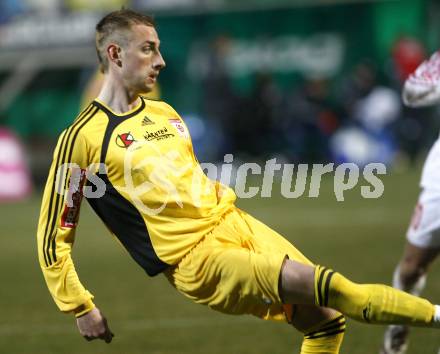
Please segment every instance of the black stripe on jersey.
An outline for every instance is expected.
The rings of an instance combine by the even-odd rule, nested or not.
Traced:
[[[65,147],[65,143],[68,129],[65,129],[62,134],[62,137],[60,137],[60,144],[56,147],[57,149],[56,153],[57,157],[56,163],[54,166],[54,178],[52,188],[50,195],[49,207],[45,230],[44,234],[43,245],[43,251],[45,263],[46,266],[49,266],[50,261],[49,257],[50,257],[49,253],[45,251],[46,247],[46,241],[48,234],[48,227],[52,216],[52,212],[54,197],[56,193],[55,191],[56,175],[56,170],[60,164],[61,150]],[[89,105],[78,117],[75,121],[79,121],[86,115],[90,112],[93,107],[92,105]]]
[[[162,272],[170,266],[162,261],[156,254],[150,239],[148,230],[143,218],[138,209],[134,206],[117,191],[108,179],[106,175],[98,175],[106,184],[106,191],[103,197],[97,198],[87,198],[90,205],[100,218],[111,231],[120,241],[132,257],[144,270],[150,276],[154,276]]]
[[[43,243],[43,253],[46,267],[49,265],[48,256],[45,251],[46,247],[46,243],[48,227],[49,225],[52,212],[53,201],[55,193],[56,172],[54,171],[54,179],[50,196],[49,207],[44,234]],[[61,149],[61,148],[64,144],[65,139],[67,130],[64,130],[62,134],[62,138],[60,135],[60,144],[57,150]],[[54,170],[56,169],[58,165],[60,156],[59,152],[56,154],[58,155],[56,164],[53,166]],[[49,174],[50,176],[50,171]]]
[[[126,120],[139,114],[146,106],[144,98],[141,96],[139,96],[141,100],[141,104],[139,108],[135,111],[131,113],[123,115],[116,115],[107,108],[98,102],[94,100],[93,104],[100,108],[107,114],[108,118],[108,122],[101,147],[100,163],[105,163],[105,160],[107,153],[111,136],[115,128],[120,124]]]
[[[93,117],[100,109],[95,108],[88,116],[83,119],[77,121],[78,127],[73,128],[70,133],[74,134],[72,136],[70,146],[66,147],[65,153],[69,151],[67,159],[65,159],[65,163],[69,163],[72,157],[76,139],[80,131]],[[52,257],[54,262],[58,261],[57,260],[56,253],[56,232],[48,236],[52,238]],[[58,194],[57,198],[59,198],[58,214],[62,211],[64,204],[64,198],[61,198]],[[69,182],[67,177],[64,182],[64,188],[61,190],[65,191]],[[69,139],[68,142],[69,144]],[[49,247],[48,250],[49,252]],[[63,158],[64,159],[64,155]]]
[[[52,261],[50,254],[50,250],[51,238],[55,228],[58,217],[59,204],[60,200],[64,200],[60,196],[55,190],[56,176],[57,171],[55,169],[54,174],[54,178],[51,195],[51,199],[48,216],[48,220],[46,226],[46,231],[44,241],[45,255],[45,259],[47,259],[47,265],[51,265],[53,261],[56,261],[55,257]],[[54,168],[58,169],[63,163],[69,162],[65,159],[72,131],[85,120],[90,116],[91,112],[93,112],[93,107],[91,104],[75,121],[75,123],[65,130],[64,135],[58,150],[57,155],[57,161]],[[57,191],[61,190],[62,180],[60,178]],[[47,232],[47,228],[50,224],[50,230],[51,231]]]
[[[117,191],[109,180],[107,175],[98,175],[106,184],[106,190],[104,196],[97,198],[87,198],[88,202],[103,222],[120,241],[132,257],[144,270],[148,275],[153,276],[162,272],[170,266],[158,258],[153,247],[146,224],[139,210],[134,206]],[[144,99],[141,98],[142,102],[141,107],[134,112],[126,115],[120,116],[114,114],[96,101],[93,104],[104,110],[108,117],[108,122],[101,146],[100,164],[105,162],[111,137],[116,127],[128,119],[138,114],[144,109],[145,105]]]
[[[57,261],[56,254],[55,240],[56,234],[55,230],[61,207],[62,208],[64,201],[64,195],[62,196],[55,191],[56,175],[56,171],[54,171],[54,182],[52,187],[51,202],[48,218],[48,225],[50,222],[50,228],[49,232],[45,233],[45,253],[47,260],[47,266]],[[70,161],[66,158],[68,150],[70,159],[71,158],[76,138],[79,132],[85,124],[87,124],[96,113],[99,110],[91,104],[86,112],[71,125],[66,131],[60,146],[61,151],[59,151],[57,159],[56,168]],[[52,257],[51,259],[50,248],[52,244]],[[60,185],[57,187],[61,187],[62,180],[59,180]],[[67,173],[66,175],[66,181],[67,179]],[[55,201],[53,200],[55,195]],[[50,210],[53,208],[53,212]]]
[[[122,114],[120,115],[116,114],[110,110],[105,106],[96,100],[92,102],[92,104],[98,107],[103,111],[109,116],[119,118],[123,118],[127,119],[132,117],[138,114],[145,108],[146,104],[144,98],[141,96],[138,97],[141,99],[141,103],[139,107],[134,111],[130,113],[126,114]]]

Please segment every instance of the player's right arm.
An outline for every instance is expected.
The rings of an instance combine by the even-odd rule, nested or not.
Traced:
[[[98,338],[110,342],[113,335],[109,329],[105,318],[92,301],[93,295],[83,287],[77,275],[71,255],[82,197],[82,187],[85,181],[86,171],[89,164],[89,156],[86,140],[80,131],[91,118],[96,110],[89,108],[76,120],[74,124],[61,134],[54,152],[53,159],[44,192],[38,226],[37,239],[39,262],[48,288],[57,306],[62,312],[75,314],[79,331],[87,340]]]
[[[78,316],[85,314],[94,308],[93,297],[83,286],[79,280],[71,256],[71,252],[74,241],[80,206],[82,197],[81,186],[84,180],[84,172],[87,166],[87,154],[86,147],[81,134],[77,134],[73,126],[64,131],[60,136],[54,152],[53,159],[43,195],[37,234],[38,252],[40,265],[49,290],[56,304],[61,311],[67,313],[71,312]]]
[[[423,62],[416,70],[413,74],[411,74],[405,82],[402,93],[402,97],[405,105],[412,107],[419,107],[428,106],[440,103],[440,51],[438,51],[432,55],[430,59]]]

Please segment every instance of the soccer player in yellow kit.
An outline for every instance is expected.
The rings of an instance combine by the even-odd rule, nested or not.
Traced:
[[[41,267],[50,292],[61,311],[75,314],[79,332],[88,340],[99,338],[111,343],[113,335],[105,318],[93,301],[93,297],[79,281],[71,256],[82,195],[86,197],[96,213],[127,250],[135,261],[151,276],[163,273],[177,290],[194,301],[225,313],[236,314],[251,314],[261,318],[286,321],[305,334],[300,353],[338,353],[345,330],[344,315],[368,323],[398,323],[436,328],[440,318],[439,308],[428,301],[383,285],[353,283],[339,273],[312,263],[280,235],[235,206],[235,194],[231,189],[207,178],[194,155],[187,127],[178,114],[167,103],[146,100],[139,93],[151,91],[161,70],[166,66],[159,49],[160,42],[152,18],[129,10],[120,10],[106,15],[96,26],[96,43],[98,55],[105,77],[102,89],[98,96],[59,137],[44,194],[38,228],[38,250]]]

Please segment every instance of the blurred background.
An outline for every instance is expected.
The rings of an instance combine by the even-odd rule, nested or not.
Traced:
[[[110,241],[107,249],[107,232],[91,214],[88,206],[83,207],[80,245],[76,254],[82,279],[88,280],[111,316],[120,322],[121,341],[108,348],[99,343],[82,343],[70,318],[59,315],[49,296],[39,273],[34,240],[41,195],[57,136],[96,94],[100,83],[94,45],[94,26],[103,15],[122,6],[155,14],[162,52],[167,64],[151,97],[169,102],[185,119],[191,131],[196,152],[200,162],[221,162],[225,153],[232,153],[240,161],[263,161],[275,157],[284,162],[297,163],[355,162],[361,165],[371,162],[384,162],[388,167],[384,196],[379,200],[362,200],[358,189],[345,203],[334,202],[332,180],[325,182],[318,200],[285,200],[275,195],[270,199],[256,198],[238,203],[285,235],[310,257],[344,272],[360,281],[389,282],[404,241],[403,236],[417,197],[420,168],[427,151],[437,137],[440,124],[439,107],[412,109],[403,106],[400,96],[403,82],[418,65],[440,47],[440,2],[432,0],[28,0],[0,0],[0,248],[4,253],[0,261],[0,276],[7,280],[0,292],[0,306],[4,315],[0,322],[0,352],[17,353],[234,353],[288,353],[299,346],[299,337],[293,342],[287,331],[251,320],[240,320],[209,313],[174,294],[163,280],[144,281],[144,276],[122,251]],[[353,324],[353,334],[347,337],[345,353],[375,353],[380,343],[382,328],[367,328]],[[413,342],[413,353],[434,353],[440,344],[432,332],[419,331]],[[432,282],[426,294],[440,297],[440,287]],[[115,289],[115,282],[125,284]]]
[[[440,44],[440,5],[437,1],[419,0],[368,1],[354,0],[240,0],[103,0],[97,1],[73,0],[1,0],[0,5],[0,125],[19,137],[23,143],[33,181],[38,185],[45,179],[53,142],[59,133],[98,92],[100,78],[97,74],[95,49],[93,44],[94,26],[104,13],[125,6],[155,14],[167,68],[162,72],[155,97],[170,103],[187,120],[200,161],[217,161],[232,152],[245,158],[264,159],[278,155],[291,162],[355,161],[361,164],[370,161],[412,164],[436,138],[438,123],[435,109],[409,109],[402,106],[400,92],[403,81]]]

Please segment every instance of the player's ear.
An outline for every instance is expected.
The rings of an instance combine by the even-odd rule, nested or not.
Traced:
[[[121,54],[121,48],[116,44],[110,44],[107,48],[107,53],[109,57],[109,60],[114,63],[119,67],[122,67]]]

